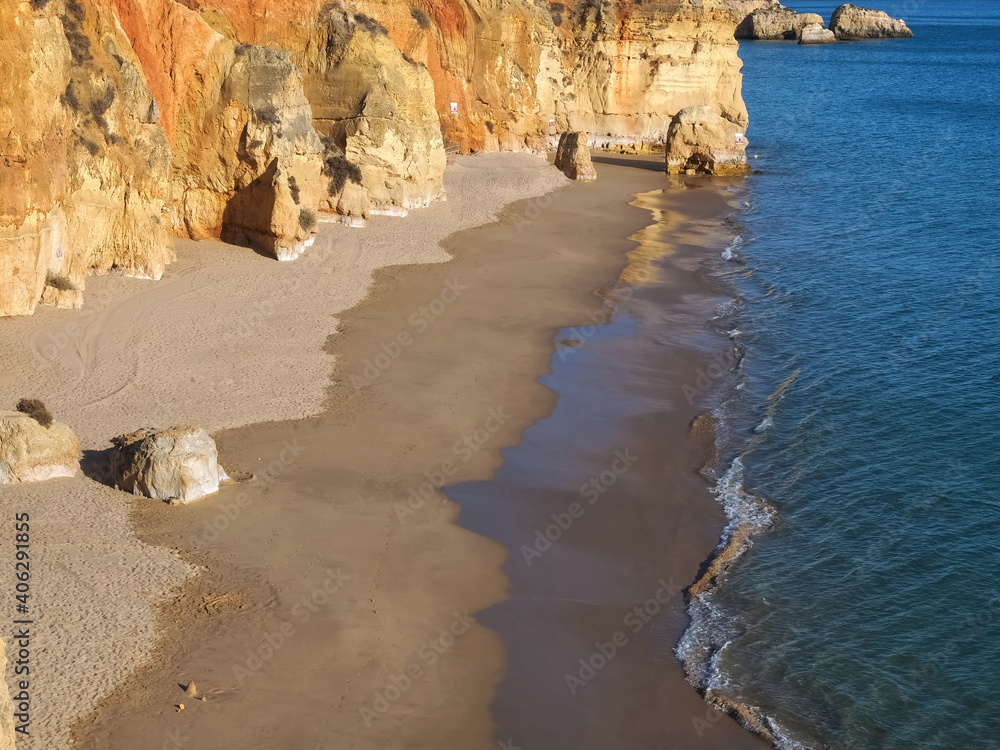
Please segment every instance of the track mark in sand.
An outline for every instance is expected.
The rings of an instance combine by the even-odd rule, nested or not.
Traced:
[[[77,380],[82,380],[94,364],[101,339],[129,328],[133,329],[161,305],[219,282],[213,275],[203,276],[190,274],[150,289],[144,289],[112,302],[99,312],[85,311],[69,320],[57,322],[31,332],[26,338],[27,347],[42,359],[51,362],[57,361],[68,369],[77,370]]]
[[[358,670],[354,677],[347,678],[345,684],[345,694],[338,697],[335,708],[343,707],[345,696],[353,691],[352,684],[354,679],[362,677],[375,660],[376,651],[382,641],[384,633],[382,617],[378,615],[376,599],[379,592],[378,584],[382,571],[382,560],[390,545],[392,534],[392,515],[393,511],[390,504],[386,522],[385,542],[377,553],[374,571],[367,592],[371,606],[371,612],[375,617],[376,635],[368,654],[368,658]],[[385,663],[379,672],[384,671]]]

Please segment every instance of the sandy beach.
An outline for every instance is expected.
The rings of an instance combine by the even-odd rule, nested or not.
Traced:
[[[40,310],[33,318],[3,320],[1,398],[40,397],[82,437],[88,477],[3,490],[4,512],[29,511],[35,526],[38,671],[33,746],[78,747],[488,748],[516,738],[519,747],[682,741],[685,747],[761,747],[728,717],[713,716],[668,654],[684,624],[681,588],[692,581],[725,522],[696,470],[705,457],[680,449],[698,409],[690,404],[636,427],[636,435],[669,441],[642,459],[623,487],[683,486],[665,505],[635,505],[658,530],[652,534],[629,513],[616,522],[621,533],[579,544],[618,566],[592,579],[593,568],[562,561],[559,599],[575,586],[596,609],[576,614],[544,606],[518,609],[505,597],[553,599],[552,579],[513,568],[521,537],[503,529],[532,530],[551,507],[475,502],[463,488],[496,479],[497,470],[522,454],[542,460],[524,441],[567,397],[538,377],[553,369],[553,352],[577,348],[588,358],[596,340],[556,340],[559,328],[586,324],[613,291],[632,281],[683,303],[698,298],[683,323],[691,328],[714,303],[695,278],[698,254],[712,244],[723,204],[719,190],[679,190],[677,247],[646,231],[663,205],[629,197],[668,186],[659,159],[596,157],[598,184],[572,183],[536,156],[506,154],[457,158],[447,172],[448,200],[400,219],[375,216],[364,230],[326,224],[308,255],[288,265],[218,243],[179,243],[179,261],[159,283],[112,277],[89,279],[87,311]],[[257,478],[183,509],[125,496],[98,483],[107,438],[143,425],[189,422],[213,431],[226,469],[253,472]],[[580,656],[627,604],[653,597],[660,577],[671,583],[669,614],[656,648],[637,649],[583,702],[556,695],[515,665],[526,657],[559,682],[565,671],[556,654]],[[698,339],[679,354],[665,350],[632,371],[665,364],[674,398],[718,342]],[[684,246],[683,278],[664,285],[659,260]],[[180,686],[194,679],[205,701],[187,698]],[[566,460],[586,471],[580,440]],[[583,721],[587,715],[602,717],[589,739]],[[559,491],[546,494],[546,504],[564,501]]]
[[[252,251],[219,243],[178,241],[178,261],[159,282],[111,276],[88,278],[86,308],[78,311],[41,307],[34,316],[0,320],[0,401],[12,405],[25,394],[40,398],[80,436],[85,459],[107,448],[109,438],[144,425],[195,423],[213,431],[269,420],[301,418],[321,412],[335,360],[323,345],[338,325],[337,314],[365,298],[375,270],[388,265],[443,262],[449,257],[438,245],[450,233],[493,220],[507,203],[564,186],[566,179],[535,156],[507,154],[461,158],[449,168],[450,199],[400,219],[376,216],[364,230],[325,224],[312,253],[295,263],[277,263]],[[150,657],[155,639],[156,606],[196,571],[173,550],[150,546],[136,539],[128,515],[148,506],[83,476],[38,484],[4,487],[0,494],[3,513],[29,512],[33,527],[35,655],[47,668],[38,668],[32,691],[36,705],[30,742],[37,748],[68,747],[68,726]],[[267,479],[253,460],[247,468]]]

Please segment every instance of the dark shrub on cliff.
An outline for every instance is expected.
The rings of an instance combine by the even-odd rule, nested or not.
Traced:
[[[299,216],[299,223],[301,228],[306,231],[312,231],[317,224],[317,219],[316,212],[310,209],[301,209]]]

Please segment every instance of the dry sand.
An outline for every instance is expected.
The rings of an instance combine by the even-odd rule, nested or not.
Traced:
[[[505,154],[456,158],[446,174],[449,199],[401,219],[375,216],[364,230],[324,224],[317,243],[302,260],[280,264],[245,249],[209,242],[178,242],[178,260],[158,283],[112,276],[88,279],[84,311],[70,311],[41,307],[33,317],[0,319],[0,404],[12,405],[22,396],[38,397],[79,435],[86,454],[105,448],[109,437],[143,426],[193,422],[214,431],[268,420],[301,418],[321,411],[334,361],[323,345],[338,324],[338,314],[364,299],[376,269],[395,264],[440,263],[450,258],[438,243],[451,233],[494,220],[506,204],[566,185],[566,180],[544,161],[529,155]],[[70,721],[93,710],[97,702],[153,654],[157,604],[196,570],[171,549],[148,545],[133,536],[129,498],[85,477],[0,489],[0,510],[6,520],[23,511],[31,514],[33,658],[31,748],[50,750],[67,747]],[[219,590],[210,572],[185,586],[203,614],[237,611],[246,594]],[[2,549],[12,549],[13,523],[3,523]],[[4,568],[5,591],[13,589],[13,564]],[[266,472],[253,465],[242,467],[263,474],[258,486],[267,486]]]

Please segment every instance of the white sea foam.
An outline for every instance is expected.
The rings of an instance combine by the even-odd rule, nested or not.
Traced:
[[[675,654],[682,663],[689,682],[697,688],[725,695],[732,692],[728,676],[720,666],[722,655],[727,645],[745,629],[745,624],[739,616],[718,605],[713,598],[718,579],[690,599],[688,607],[690,624],[675,648]],[[743,484],[744,468],[741,458],[737,456],[711,490],[722,506],[729,520],[715,551],[715,555],[724,555],[730,564],[752,546],[753,536],[772,526],[775,518],[774,510],[762,500],[745,491]],[[724,568],[717,574],[720,579],[726,573]]]
[[[742,247],[745,242],[742,235],[737,235],[721,253],[722,258],[727,261],[732,261],[738,259],[737,250]]]
[[[773,425],[773,420],[771,416],[767,416],[755,427],[754,432],[759,434],[765,431]]]

